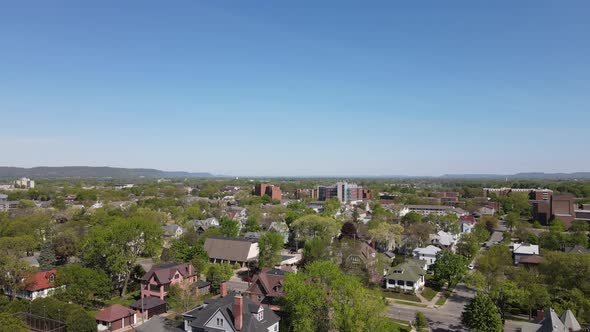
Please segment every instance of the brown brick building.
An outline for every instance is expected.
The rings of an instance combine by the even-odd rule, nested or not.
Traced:
[[[274,185],[261,183],[256,185],[255,184],[254,194],[258,196],[262,196],[267,195],[272,198],[270,199],[277,200],[281,200],[282,196],[282,193],[280,187]]]

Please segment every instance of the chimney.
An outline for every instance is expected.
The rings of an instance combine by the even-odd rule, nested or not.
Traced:
[[[220,296],[222,297],[226,297],[227,295],[227,288],[226,281],[221,281],[220,284]]]
[[[234,298],[233,312],[234,316],[234,324],[235,328],[239,331],[242,330],[243,320],[243,300],[242,296],[238,295],[237,294]]]

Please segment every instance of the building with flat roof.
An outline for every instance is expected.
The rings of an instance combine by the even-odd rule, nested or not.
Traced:
[[[317,186],[312,192],[312,197],[320,201],[324,201],[328,200],[332,198],[337,198],[340,202],[345,203],[359,201],[371,198],[371,191],[355,184],[344,182],[338,182],[332,186]]]
[[[269,184],[260,183],[260,184],[255,185],[254,194],[257,196],[262,196],[267,195],[272,198],[271,199],[280,201],[282,198],[282,192],[279,186],[277,186]]]

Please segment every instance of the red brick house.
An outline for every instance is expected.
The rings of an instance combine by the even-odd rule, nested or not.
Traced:
[[[116,331],[121,329],[126,328],[136,323],[135,311],[131,309],[125,307],[119,304],[114,304],[104,309],[94,316],[97,322],[97,327],[98,331]]]
[[[171,285],[178,284],[184,281],[188,281],[190,283],[197,283],[197,273],[191,263],[181,263],[171,262],[152,267],[141,279],[141,293],[142,297],[147,297],[151,296],[160,298],[162,301],[168,294],[169,288]]]

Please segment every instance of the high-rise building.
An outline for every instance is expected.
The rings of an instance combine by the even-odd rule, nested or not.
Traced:
[[[20,188],[31,189],[35,187],[35,181],[25,177],[24,177],[15,181],[15,187]]]
[[[312,198],[313,197],[318,200],[323,201],[328,200],[333,197],[337,198],[341,202],[347,203],[345,202],[359,201],[370,198],[371,194],[370,190],[364,188],[355,184],[350,184],[346,182],[338,182],[332,186],[318,186],[313,192]]]

